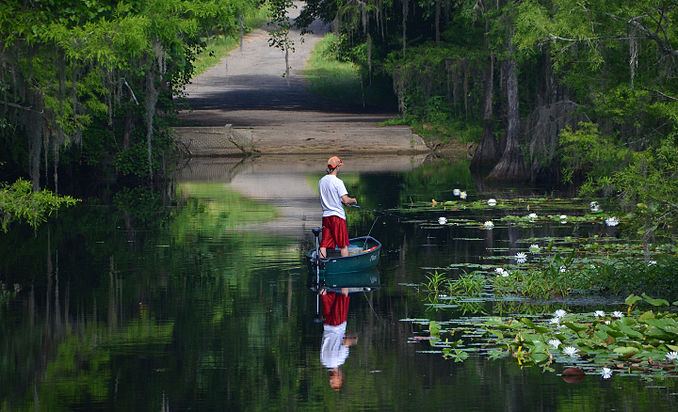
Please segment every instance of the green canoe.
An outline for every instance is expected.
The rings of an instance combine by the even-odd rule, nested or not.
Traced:
[[[339,249],[328,249],[328,257],[319,260],[319,273],[320,277],[324,277],[350,273],[365,272],[375,268],[378,263],[382,246],[380,242],[371,236],[356,237],[358,238],[349,239],[349,256],[341,257]],[[316,275],[316,267],[317,261],[315,248],[306,254],[308,264],[311,274]]]

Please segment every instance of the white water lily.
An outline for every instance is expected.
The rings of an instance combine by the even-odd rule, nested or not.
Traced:
[[[527,260],[527,255],[523,252],[518,252],[515,256],[516,262],[519,264],[525,263]]]
[[[534,253],[538,253],[540,252],[540,248],[539,245],[535,244],[531,244],[529,248],[529,251],[534,254]]]
[[[499,275],[503,277],[507,277],[508,275],[508,271],[500,267],[498,267],[495,269],[495,273],[496,271],[497,275]]]
[[[559,309],[555,311],[554,314],[555,317],[560,318],[561,318],[568,314],[567,313],[566,311],[562,309]]]
[[[648,265],[653,266],[651,265],[656,265],[657,263],[657,261],[655,260],[650,260],[648,263]]]
[[[444,217],[439,217],[438,222],[439,224],[443,225],[447,223],[447,219]]]
[[[459,196],[461,192],[460,189],[456,189],[456,187],[453,191],[453,195],[455,196]]]
[[[612,315],[615,318],[623,318],[624,316],[624,314],[622,312],[618,311],[614,311]]]
[[[616,226],[620,223],[619,222],[618,218],[614,217],[610,217],[605,220],[605,224],[612,227]]]
[[[594,315],[597,319],[599,317],[603,317],[605,316],[605,312],[601,310],[596,310],[595,312],[594,310]]]
[[[559,217],[561,225],[562,224],[566,224],[567,222],[567,215],[560,215]]]
[[[461,191],[459,195],[460,199],[462,199],[462,200],[467,198],[467,195],[465,191]]]
[[[598,202],[594,201],[590,202],[590,210],[593,212],[598,212],[600,209]]]
[[[562,342],[558,339],[552,339],[548,341],[548,344],[554,348],[555,349],[557,349]]]
[[[484,222],[484,228],[487,229],[491,229],[495,226],[494,225],[492,221],[488,221]]]
[[[568,346],[563,349],[563,353],[571,357],[576,357],[577,355],[578,349],[574,348],[576,347]]]
[[[611,378],[613,373],[611,369],[606,367],[603,367],[601,371],[601,375],[603,379],[607,379]]]
[[[487,204],[490,206],[496,206],[497,202],[496,199],[491,198],[491,200],[490,198],[487,202]]]
[[[555,317],[551,319],[550,319],[549,323],[552,324],[558,324],[559,326],[560,320],[562,318],[558,317]]]
[[[669,361],[674,361],[678,360],[678,352],[674,351],[672,352],[666,353],[666,360]]]
[[[528,216],[529,219],[537,219],[538,217],[538,215],[537,214],[533,212],[534,213],[530,213]]]

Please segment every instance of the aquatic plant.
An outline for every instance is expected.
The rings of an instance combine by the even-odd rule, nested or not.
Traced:
[[[470,296],[480,296],[487,282],[486,278],[479,272],[475,271],[470,273],[463,272],[458,279],[449,283],[448,288],[449,295],[455,296],[459,295]]]
[[[631,295],[625,300],[627,317],[620,311],[613,312],[611,316],[607,316],[601,311],[579,314],[570,314],[556,310],[555,317],[547,321],[535,321],[525,318],[492,318],[485,323],[489,345],[514,357],[521,366],[539,366],[547,370],[553,370],[552,363],[567,363],[573,358],[577,358],[578,365],[589,373],[602,369],[600,373],[607,379],[611,377],[614,370],[626,373],[637,373],[647,377],[660,376],[678,376],[678,321],[678,312],[654,310],[641,311],[637,309],[637,303],[642,302],[657,308],[668,306],[668,301],[650,297],[643,293],[642,297]]]
[[[449,283],[448,279],[445,272],[440,272],[440,274],[437,270],[433,272],[428,272],[426,276],[426,283],[423,285],[430,296],[431,295],[437,297],[445,287],[445,284]]]
[[[515,259],[518,264],[522,264],[526,262],[527,260],[527,255],[523,252],[519,252],[515,255]]]
[[[612,227],[617,226],[619,223],[619,219],[616,217],[610,217],[606,219],[605,220],[605,224]]]

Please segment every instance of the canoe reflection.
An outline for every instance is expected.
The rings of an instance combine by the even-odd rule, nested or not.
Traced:
[[[380,284],[380,275],[377,269],[373,269],[368,271],[357,272],[337,274],[321,274],[317,280],[315,272],[311,273],[311,289],[314,291],[324,288],[338,293],[343,288],[348,288],[349,292],[368,291],[379,288]]]

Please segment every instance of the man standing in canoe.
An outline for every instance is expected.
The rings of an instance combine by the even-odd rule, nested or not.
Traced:
[[[320,179],[319,186],[320,200],[323,212],[322,219],[322,239],[319,251],[320,257],[327,257],[327,248],[333,248],[338,247],[341,251],[341,256],[348,256],[348,250],[349,240],[346,220],[346,216],[343,205],[353,205],[357,204],[357,200],[348,196],[348,193],[342,180],[337,177],[340,167],[344,164],[338,156],[333,156],[328,159],[327,168],[327,175]]]

